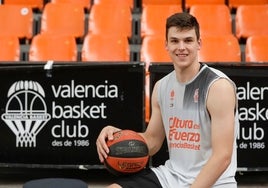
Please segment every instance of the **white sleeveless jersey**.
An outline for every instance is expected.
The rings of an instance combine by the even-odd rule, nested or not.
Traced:
[[[211,126],[210,117],[206,107],[206,102],[209,88],[213,82],[220,78],[226,78],[233,84],[235,89],[235,85],[225,74],[220,71],[210,67],[204,64],[202,68],[196,76],[190,82],[181,84],[177,81],[175,71],[172,72],[160,80],[158,91],[158,100],[161,111],[166,134],[169,152],[169,160],[167,160],[165,164],[155,168],[152,168],[164,188],[189,188],[202,168],[205,164],[210,156],[212,151],[211,140]],[[231,163],[228,168],[215,184],[215,186],[230,183],[236,183],[234,178],[237,166],[236,159],[236,138],[234,141],[234,149]],[[238,126],[238,117],[236,111],[236,121],[235,138]]]

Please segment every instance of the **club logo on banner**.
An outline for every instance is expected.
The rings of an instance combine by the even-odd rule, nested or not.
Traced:
[[[5,112],[1,117],[2,119],[15,135],[16,137],[16,147],[36,147],[36,136],[51,118],[51,115],[47,113],[47,107],[44,100],[45,96],[44,90],[38,82],[32,81],[19,81],[14,83],[9,89],[7,96],[8,97],[8,101],[6,105]]]

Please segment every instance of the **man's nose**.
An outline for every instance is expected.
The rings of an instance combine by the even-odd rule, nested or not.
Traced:
[[[178,44],[177,49],[180,50],[184,50],[185,49],[185,45],[183,41],[182,41],[178,42]]]

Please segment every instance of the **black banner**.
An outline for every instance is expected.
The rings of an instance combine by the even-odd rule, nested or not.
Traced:
[[[240,125],[237,139],[238,159],[238,170],[244,171],[257,170],[268,170],[268,95],[268,68],[267,64],[249,64],[245,65],[229,64],[211,64],[209,65],[222,71],[230,77],[237,85],[237,94],[239,105],[239,117]],[[150,68],[150,74],[151,86],[153,87],[156,81],[163,77],[165,75],[173,70],[173,65],[169,64],[153,64]],[[152,160],[154,166],[161,164],[168,158],[168,153],[166,143],[165,144],[156,156],[154,156]]]
[[[55,64],[52,70],[44,70],[44,64],[19,64],[13,65],[9,64],[0,66],[0,83],[1,87],[0,94],[1,117],[0,124],[0,164],[19,164],[60,165],[100,165],[99,160],[97,155],[95,143],[98,135],[101,129],[108,124],[115,125],[123,129],[129,129],[140,131],[144,129],[144,69],[143,65],[131,63],[105,64],[84,64],[86,63],[66,64]]]

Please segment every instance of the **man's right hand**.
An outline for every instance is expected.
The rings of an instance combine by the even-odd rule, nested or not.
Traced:
[[[107,158],[109,151],[109,149],[106,143],[107,140],[112,140],[114,139],[113,134],[116,132],[120,131],[122,129],[117,128],[113,126],[107,125],[109,126],[104,127],[101,131],[96,141],[97,150],[100,162],[103,163],[106,158]]]

